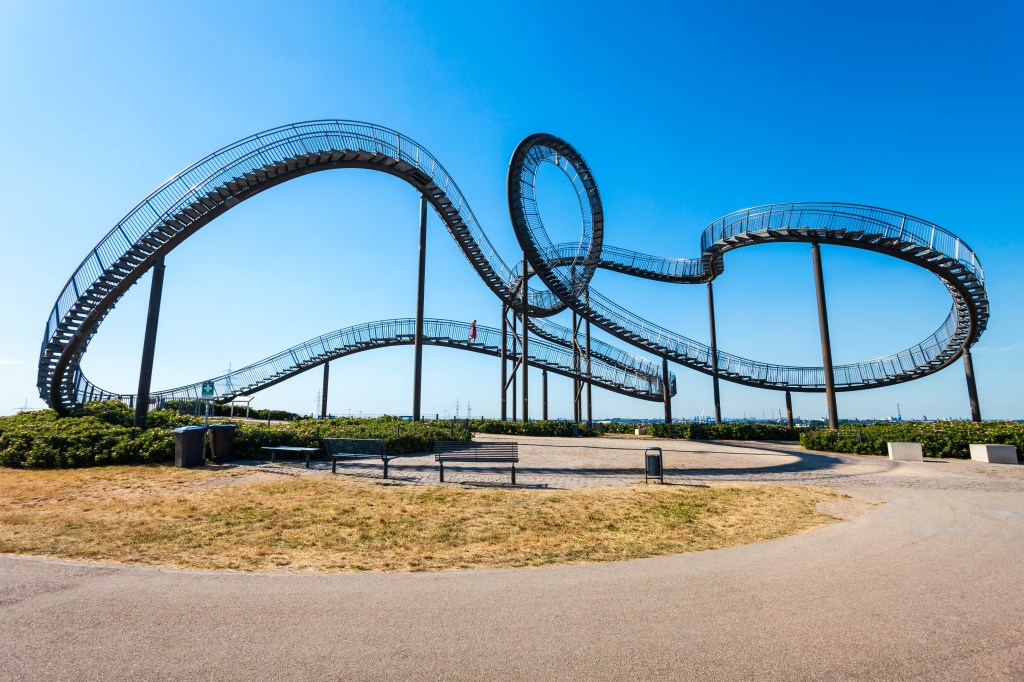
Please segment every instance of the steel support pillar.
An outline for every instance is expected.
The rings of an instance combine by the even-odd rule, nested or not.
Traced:
[[[524,252],[522,263],[522,294],[521,298],[522,314],[522,345],[522,358],[521,362],[522,376],[522,420],[524,424],[529,422],[528,385],[528,373],[529,369],[528,354],[528,305],[529,307],[527,282],[529,276],[527,259]]]
[[[663,396],[665,420],[666,424],[672,424],[670,380],[667,357],[662,359]]]
[[[588,428],[592,428],[593,424],[592,401],[591,361],[590,326],[590,320],[585,320],[585,369],[587,378],[586,385],[587,419]]]
[[[518,374],[514,370],[511,380],[511,389],[512,393],[511,400],[512,410],[511,419],[513,422],[517,421],[517,396]],[[513,349],[514,353],[517,352],[517,343],[514,337],[513,339]]]
[[[321,404],[321,419],[327,419],[328,390],[329,384],[329,361],[324,364]]]
[[[510,379],[511,387],[511,421],[517,421],[517,400],[518,372],[517,364],[519,356],[519,344],[517,335],[515,333],[515,314],[514,310],[510,305],[511,317],[509,324],[509,331],[511,332],[512,370]]]
[[[425,277],[426,247],[427,207],[426,196],[421,194],[420,201],[420,225],[418,263],[418,278],[416,323],[414,342],[414,379],[413,402],[413,421],[419,421],[421,416],[423,331]]]
[[[836,401],[833,366],[822,269],[819,243],[815,242],[812,245],[812,257],[814,272],[823,363],[824,377],[828,411],[829,429],[838,430],[839,424]]]
[[[787,390],[785,394],[786,404],[787,420],[787,424],[790,429],[794,428],[794,421],[793,416],[792,403],[791,392]]]
[[[577,313],[573,310],[571,318],[572,342],[572,348],[573,356],[572,360],[573,378],[573,421],[577,424],[581,422],[580,395],[581,389],[580,374],[581,366],[579,354],[578,334],[579,322]]]
[[[710,346],[712,369],[713,392],[715,420],[717,424],[722,424],[720,396],[719,371],[717,345],[713,287],[712,282],[708,281],[708,302],[710,337]]]
[[[969,348],[964,347],[963,358],[972,417],[972,421],[978,423],[982,421],[974,371],[972,357]]]
[[[507,347],[508,339],[507,320],[508,308],[507,304],[503,304],[502,309],[501,338],[500,360],[501,364],[501,398],[500,405],[502,422],[507,420],[507,388],[508,384],[507,369]]]
[[[164,257],[161,253],[157,258],[153,268],[153,273],[141,363],[137,396],[135,407],[135,426],[139,428],[145,428],[149,406],[150,392],[156,340],[165,268]]]
[[[546,422],[548,419],[548,374],[546,369],[542,369],[542,419]]]

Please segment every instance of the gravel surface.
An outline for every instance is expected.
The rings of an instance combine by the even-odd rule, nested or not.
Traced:
[[[1024,596],[1017,579],[1024,556],[1024,467],[943,460],[901,464],[874,457],[825,455],[782,444],[521,438],[522,484],[555,488],[627,484],[642,480],[642,448],[664,446],[669,483],[770,482],[829,486],[851,495],[848,520],[792,537],[737,548],[627,562],[546,568],[414,574],[296,575],[208,573],[88,565],[0,556],[0,679],[134,680],[139,679],[387,679],[565,679],[881,679],[1024,680]],[[507,485],[508,469],[452,468],[451,485]],[[437,481],[432,459],[408,458],[394,461],[395,478],[412,483]],[[329,469],[275,465],[275,470],[295,475],[330,475]],[[380,465],[345,465],[345,471],[380,477]]]
[[[520,462],[516,467],[518,486],[560,489],[632,484],[643,480],[643,451],[648,447],[659,447],[663,450],[666,483],[694,485],[727,482],[752,482],[789,483],[835,487],[891,487],[947,490],[1024,491],[1024,466],[994,465],[961,460],[927,458],[923,463],[894,462],[882,457],[813,452],[791,443],[717,442],[622,438],[527,438],[487,434],[476,436],[479,441],[519,441]],[[445,466],[447,485],[511,486],[508,465],[449,464]],[[438,485],[438,468],[431,454],[397,458],[389,466],[389,479],[402,483]],[[247,461],[236,464],[264,471],[296,475],[331,475],[329,462],[313,462],[309,470],[301,464]],[[339,475],[382,479],[382,467],[378,460],[357,460],[338,464]]]

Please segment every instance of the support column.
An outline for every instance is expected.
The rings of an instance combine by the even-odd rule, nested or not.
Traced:
[[[511,315],[512,319],[509,324],[511,335],[511,345],[513,368],[511,379],[511,421],[517,421],[517,397],[518,375],[516,368],[516,363],[519,351],[519,345],[517,337],[515,334],[515,314],[514,310],[510,305]]]
[[[787,419],[787,424],[790,429],[794,428],[794,421],[793,416],[792,403],[791,392],[787,390],[785,394],[786,403]]]
[[[156,340],[165,268],[164,257],[161,253],[157,258],[154,266],[141,363],[137,399],[135,405],[135,427],[146,429],[146,423],[149,406],[150,392]]]
[[[547,389],[548,385],[548,374],[546,369],[542,369],[542,419],[547,422],[548,418],[548,393]]]
[[[718,425],[722,423],[720,400],[720,392],[718,359],[713,289],[713,285],[710,280],[708,283],[708,300],[711,356],[713,388],[714,408],[715,420]]]
[[[528,354],[528,337],[529,333],[528,326],[528,262],[524,252],[522,263],[522,294],[521,298],[522,314],[522,359],[521,363],[522,373],[522,420],[524,424],[529,422],[528,393],[528,373],[529,369]]]
[[[512,390],[511,401],[512,410],[511,417],[511,421],[515,422],[518,420],[517,415],[517,396],[518,376],[518,372],[513,372],[511,380],[511,392]],[[513,349],[514,353],[517,352],[518,344],[513,336]]]
[[[420,226],[418,264],[418,281],[415,337],[414,338],[414,379],[413,402],[413,421],[419,421],[421,417],[423,332],[425,273],[426,243],[427,211],[427,201],[425,195],[421,194],[420,203]]]
[[[327,419],[328,388],[329,386],[329,361],[324,364],[322,392],[321,407],[321,419]]]
[[[577,425],[581,420],[581,414],[579,401],[580,387],[580,364],[577,334],[578,330],[578,318],[577,313],[573,310],[571,318],[572,344],[573,360],[572,358],[573,380],[573,391],[572,395],[573,403],[573,420]]]
[[[587,377],[586,386],[587,416],[587,422],[588,428],[592,428],[593,424],[592,405],[592,391],[591,370],[591,355],[590,332],[590,322],[588,318],[585,322],[585,347],[586,363],[585,368]]]
[[[823,277],[819,244],[815,241],[812,245],[812,257],[815,279],[816,293],[822,351],[823,364],[829,423],[829,429],[838,430],[839,422],[837,410],[831,349]]]
[[[672,420],[670,386],[670,381],[667,358],[663,358],[662,361],[663,387],[663,395],[665,419],[665,424],[671,424]]]
[[[507,420],[507,328],[507,323],[508,305],[503,303],[502,310],[501,335],[500,361],[501,363],[501,398],[500,405],[502,422]]]
[[[964,347],[963,358],[972,417],[972,421],[978,423],[982,422],[972,359],[969,348]]]

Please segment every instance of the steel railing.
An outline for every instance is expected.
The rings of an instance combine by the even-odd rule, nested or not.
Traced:
[[[341,329],[313,338],[247,366],[211,379],[151,393],[151,397],[160,404],[175,400],[196,400],[201,398],[203,383],[212,383],[218,400],[228,400],[241,395],[248,395],[335,358],[365,350],[390,346],[413,344],[415,335],[415,319],[403,318],[370,322]],[[589,374],[584,370],[577,374],[598,386],[644,399],[661,401],[663,384],[660,376],[628,370],[592,355]],[[499,329],[478,325],[476,342],[469,342],[470,324],[460,321],[437,319],[424,319],[424,344],[459,348],[495,356],[500,356],[501,334]],[[534,366],[567,375],[574,375],[572,350],[561,345],[540,339],[532,339],[529,348],[529,362]],[[132,403],[134,394],[118,394],[100,389],[79,373],[76,379],[77,402],[114,399]],[[511,359],[516,357],[516,349],[509,334],[506,340],[506,354]]]
[[[531,263],[546,269],[548,289],[528,289],[533,314],[548,315],[569,306],[608,331],[638,347],[702,371],[713,370],[709,347],[644,319],[595,291],[589,283],[595,268],[602,267],[641,276],[680,282],[709,281],[721,271],[717,253],[744,245],[738,241],[754,234],[759,241],[790,240],[816,235],[854,240],[870,234],[872,247],[912,260],[918,258],[957,264],[957,276],[943,277],[954,296],[954,306],[943,324],[925,340],[893,355],[834,368],[839,390],[881,385],[926,374],[945,364],[984,330],[988,314],[983,271],[974,252],[955,234],[919,218],[881,208],[841,203],[797,203],[766,205],[734,212],[711,223],[702,233],[700,259],[670,259],[603,245],[603,214],[593,177],[581,158],[541,146],[529,150],[525,173],[516,185],[523,214],[514,221],[518,235],[522,226],[532,241]],[[169,237],[207,209],[215,192],[244,194],[245,189],[274,174],[293,172],[306,165],[376,159],[404,172],[416,169],[418,186],[423,186],[477,272],[505,303],[513,302],[523,276],[520,267],[507,265],[487,236],[460,189],[440,162],[417,142],[390,129],[363,122],[324,120],[283,126],[245,138],[204,157],[161,185],[123,217],[82,261],[60,293],[48,317],[40,357],[40,391],[52,405],[120,395],[101,390],[82,376],[78,363],[100,321],[126,289],[113,284],[136,282]],[[551,244],[536,205],[536,170],[541,163],[555,163],[569,178],[579,199],[583,230],[578,244]],[[717,371],[728,380],[774,388],[820,390],[825,386],[822,368],[776,365],[718,352]],[[657,364],[598,341],[592,341],[592,356],[608,371],[660,382]],[[294,348],[265,366],[278,373],[314,360],[309,347]],[[570,331],[534,316],[534,327],[564,353],[572,341]],[[537,359],[557,366],[563,356]],[[387,335],[359,343],[385,342],[395,336]],[[251,373],[230,380],[267,379]],[[51,389],[60,382],[59,397]],[[549,352],[541,343],[537,353]]]

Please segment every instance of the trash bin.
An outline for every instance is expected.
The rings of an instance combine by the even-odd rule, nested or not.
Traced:
[[[186,468],[201,466],[205,463],[205,443],[206,427],[200,426],[189,426],[173,429],[175,436],[175,466]]]
[[[662,484],[664,483],[663,460],[662,448],[658,447],[650,447],[645,450],[645,483],[653,478],[659,480]]]
[[[227,462],[234,459],[234,442],[236,425],[232,424],[216,424],[209,427],[211,434],[212,458],[213,462],[218,464]]]

